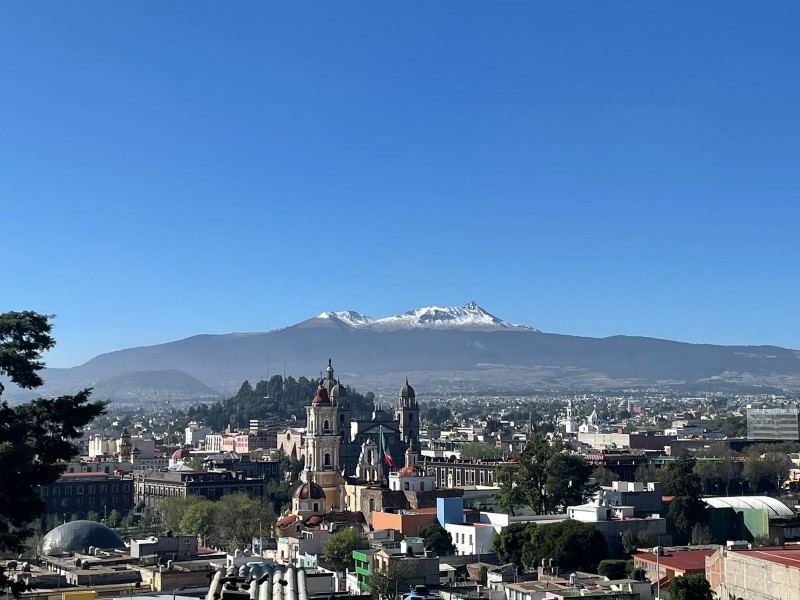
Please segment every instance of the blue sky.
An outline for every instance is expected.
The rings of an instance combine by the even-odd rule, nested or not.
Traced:
[[[74,366],[101,352],[177,339],[199,333],[270,330],[331,310],[351,309],[378,317],[425,305],[461,305],[472,299],[502,318],[554,332],[594,336],[632,334],[699,342],[800,346],[799,291],[800,94],[797,2],[622,2],[236,3],[188,2],[4,2],[0,7],[0,205],[3,211],[0,310],[34,310],[56,314],[57,348],[48,356],[51,366]]]

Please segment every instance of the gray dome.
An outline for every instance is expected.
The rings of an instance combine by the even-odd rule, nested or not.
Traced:
[[[331,389],[330,394],[331,397],[347,397],[347,392],[344,386],[337,382],[335,386]]]
[[[43,543],[43,554],[48,555],[56,554],[60,552],[79,552],[86,551],[91,545],[102,549],[119,548],[124,547],[124,542],[113,530],[99,523],[85,520],[79,520],[63,524],[53,529],[44,536]]]
[[[408,382],[407,378],[405,385],[401,388],[400,393],[400,398],[415,398],[415,392],[412,386]]]

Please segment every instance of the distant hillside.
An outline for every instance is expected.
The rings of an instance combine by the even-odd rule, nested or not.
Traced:
[[[257,381],[266,377],[268,363],[273,375],[283,373],[316,378],[331,357],[343,383],[358,390],[395,395],[407,375],[419,391],[430,396],[447,390],[512,392],[516,390],[567,391],[633,387],[670,386],[686,390],[724,389],[800,391],[800,352],[772,346],[721,346],[670,341],[641,337],[615,336],[601,339],[545,333],[524,326],[512,325],[472,304],[452,309],[430,307],[409,312],[396,318],[373,319],[350,311],[325,314],[273,332],[218,335],[200,335],[165,344],[122,350],[101,355],[76,368],[46,370],[44,393],[69,391],[133,372],[140,372],[116,387],[120,395],[152,397],[152,389],[173,386],[163,381],[164,369],[180,371],[205,385],[205,394],[217,391],[227,397],[234,396],[244,380]],[[192,386],[192,395],[203,392]],[[428,322],[441,321],[433,327]]]
[[[94,396],[98,398],[108,398],[121,401],[132,401],[152,399],[156,398],[160,401],[167,399],[178,401],[193,400],[215,400],[221,397],[220,393],[198,380],[184,372],[176,369],[151,371],[130,371],[97,382],[94,386]]]

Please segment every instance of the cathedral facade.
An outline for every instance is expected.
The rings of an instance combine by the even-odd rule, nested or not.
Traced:
[[[403,467],[408,451],[419,456],[419,407],[414,390],[407,380],[400,390],[394,406],[385,408],[376,403],[370,418],[356,417],[352,413],[346,389],[334,375],[334,370],[329,359],[326,375],[321,381],[314,397],[307,408],[307,426],[304,449],[305,467],[302,484],[297,489],[296,494],[308,495],[312,483],[324,492],[324,497],[317,505],[319,512],[345,509],[344,486],[346,482],[373,483],[377,485],[388,485],[389,474]]]

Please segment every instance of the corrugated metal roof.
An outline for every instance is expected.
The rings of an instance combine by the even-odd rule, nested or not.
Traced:
[[[768,496],[736,496],[732,497],[713,497],[703,498],[704,501],[713,507],[720,508],[733,508],[734,510],[749,509],[757,509],[766,510],[769,518],[779,519],[780,518],[791,518],[795,516],[794,511],[788,506],[776,499]]]

